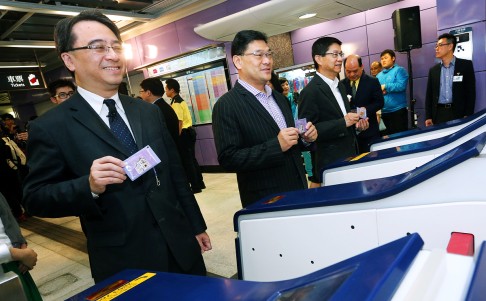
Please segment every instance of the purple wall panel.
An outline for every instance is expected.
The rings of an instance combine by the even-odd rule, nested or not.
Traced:
[[[214,41],[205,39],[194,32],[194,28],[198,26],[218,19],[227,14],[227,7],[224,5],[216,5],[216,6],[201,12],[194,14],[175,22],[180,45],[180,49],[182,53],[188,52],[212,44],[216,44],[221,43]]]
[[[228,11],[227,15],[230,15],[235,13],[249,8],[269,1],[270,0],[243,0],[245,1],[239,0],[228,0],[224,3],[227,8]],[[225,15],[221,15],[223,16],[218,16],[220,17],[227,16]]]
[[[197,141],[199,146],[200,152],[202,159],[203,163],[197,158],[200,165],[207,166],[215,166],[219,165],[219,163],[217,159],[217,153],[215,145],[214,139],[202,139],[204,140],[199,140]]]
[[[307,41],[295,44],[292,45],[293,52],[294,56],[294,64],[297,65],[305,63],[312,62],[313,61],[311,53],[312,44],[318,39],[313,39]]]
[[[482,0],[437,0],[437,6],[438,28],[439,30],[454,27],[486,20],[486,1]]]
[[[200,139],[212,139],[214,138],[212,130],[212,125],[210,124],[205,125],[195,126],[195,129],[197,134],[197,138]]]
[[[427,83],[428,78],[427,77],[423,77],[421,78],[416,78],[413,80],[414,90],[414,97],[416,100],[415,109],[424,109],[425,107],[425,98]]]
[[[366,27],[362,25],[362,27],[352,29],[342,32],[340,32],[330,35],[340,40],[343,44],[341,48],[343,52],[347,55],[352,53],[357,54],[361,56],[367,56],[368,54],[367,36]]]
[[[147,64],[154,63],[182,53],[179,46],[179,39],[176,28],[175,23],[171,23],[136,37],[139,47],[142,64]],[[155,50],[155,53],[150,52]]]
[[[141,55],[137,41],[137,38],[133,38],[125,42],[125,44],[129,44],[131,48],[132,52],[132,57],[131,59],[127,59],[127,70],[132,70],[142,65]]]
[[[368,40],[369,54],[378,54],[385,49],[394,49],[394,40],[393,42],[394,33],[391,19],[367,25]]]
[[[430,43],[435,43],[437,39],[437,10],[434,6],[434,8],[423,10],[422,9],[420,14],[421,22],[421,35],[423,44]]]
[[[411,52],[411,57],[413,72],[413,78],[423,77],[428,77],[428,72],[431,67],[437,63],[435,57],[435,42],[431,43],[422,46],[422,48],[418,49],[413,49]]]
[[[353,28],[357,27],[361,27],[365,25],[365,14],[364,12],[321,23],[296,30],[291,32],[291,40],[293,44],[309,40],[328,35],[332,35],[337,32],[344,31]]]
[[[476,112],[482,109],[486,109],[486,88],[485,90],[486,84],[486,71],[482,71],[484,72],[477,72],[475,73],[476,79],[476,85],[477,89],[476,94],[477,97],[476,100],[475,110]]]
[[[391,19],[392,14],[395,10],[415,6],[420,6],[420,10],[432,8],[436,6],[436,0],[407,0],[401,1],[396,3],[373,9],[366,12],[366,20],[367,24],[369,24],[385,20],[387,19]]]

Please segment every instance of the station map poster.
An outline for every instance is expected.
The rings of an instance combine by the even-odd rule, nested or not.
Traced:
[[[177,77],[173,77],[179,82],[181,88],[180,95],[187,103],[192,115],[193,124],[206,124],[212,122],[212,109],[219,98],[228,91],[227,77],[226,75],[224,66],[219,66]],[[170,101],[164,94],[164,98],[169,104]]]

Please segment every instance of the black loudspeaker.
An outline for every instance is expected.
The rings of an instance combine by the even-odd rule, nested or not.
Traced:
[[[400,51],[404,51],[408,50],[422,47],[421,29],[420,16],[420,10],[419,6],[412,7],[395,10],[392,15],[392,19],[394,31],[394,42],[395,50]]]

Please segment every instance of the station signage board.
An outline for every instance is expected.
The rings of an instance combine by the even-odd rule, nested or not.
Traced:
[[[34,89],[45,88],[45,86],[40,72],[36,71],[10,71],[6,72],[0,72],[0,91],[6,91],[25,90]]]

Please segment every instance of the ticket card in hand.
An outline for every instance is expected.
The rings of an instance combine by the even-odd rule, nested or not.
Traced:
[[[301,118],[303,119],[299,119],[295,120],[295,126],[298,130],[300,134],[302,134],[306,132],[306,125],[307,123],[306,118]]]
[[[360,119],[363,119],[367,118],[366,107],[357,107],[357,114],[358,114]]]
[[[161,161],[158,157],[153,151],[149,145],[148,145],[142,149],[125,160],[126,165],[125,165],[124,169],[128,177],[133,181],[157,165]]]

